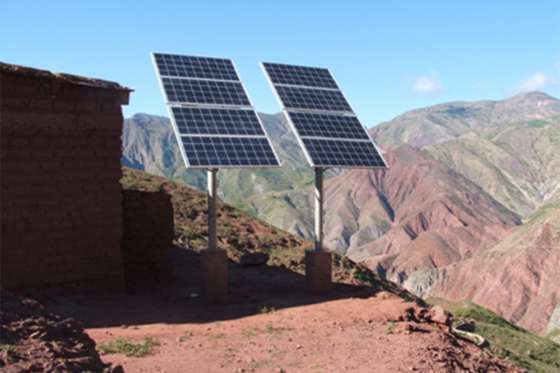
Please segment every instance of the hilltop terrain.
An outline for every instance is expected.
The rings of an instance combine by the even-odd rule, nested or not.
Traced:
[[[366,264],[379,275],[397,282],[419,295],[428,296],[430,292],[445,297],[448,291],[450,298],[475,296],[471,293],[453,291],[450,280],[441,285],[435,284],[475,260],[511,234],[524,231],[515,228],[560,199],[560,156],[560,101],[543,93],[532,92],[501,101],[457,102],[411,111],[369,130],[380,147],[386,150],[392,168],[386,171],[332,170],[326,183],[326,243],[330,249]],[[312,216],[311,190],[312,176],[282,116],[260,115],[286,166],[274,171],[228,171],[220,173],[220,195],[228,202],[280,228],[304,238],[311,238]],[[136,146],[147,138],[157,144],[172,132],[164,117],[142,122],[143,114],[125,122],[125,142],[124,163],[186,182],[198,188],[204,188],[204,174],[184,172],[172,142],[161,148],[166,156],[154,156],[150,146]],[[512,320],[542,333],[557,325],[559,290],[550,276],[541,276],[543,265],[530,265],[528,272],[538,271],[534,276],[539,285],[515,287],[512,306],[517,312],[504,314]],[[477,292],[477,302],[501,313],[506,307],[499,308],[489,289]],[[513,250],[506,250],[502,256],[509,264],[506,271],[526,272],[524,262],[512,260]],[[482,288],[508,289],[507,274],[500,272],[493,283],[479,281]],[[543,312],[522,305],[543,297],[546,305]],[[171,156],[173,167],[162,167],[166,158]],[[538,245],[532,251],[540,252],[543,247]],[[157,127],[158,135],[151,134]],[[503,272],[507,266],[498,266]],[[540,292],[543,286],[550,290]]]
[[[228,252],[230,260],[230,302],[227,306],[210,307],[199,300],[197,252],[206,248],[206,203],[204,194],[165,179],[125,169],[122,183],[125,188],[144,191],[164,191],[172,197],[176,230],[175,245],[171,257],[175,282],[127,297],[87,299],[57,305],[80,315],[88,327],[88,332],[96,341],[105,361],[123,365],[125,370],[178,372],[191,367],[214,372],[282,371],[286,372],[395,371],[522,371],[509,363],[492,356],[489,352],[449,332],[446,316],[428,313],[422,301],[363,267],[337,255],[333,259],[335,283],[333,292],[325,296],[311,296],[305,292],[303,272],[303,253],[311,244],[249,216],[225,204],[219,204],[219,245]],[[270,255],[266,265],[249,266],[241,264],[243,255],[260,252]]]
[[[3,333],[0,348],[0,362],[7,371],[34,366],[80,367],[95,371],[145,371],[181,372],[194,368],[204,371],[245,372],[271,371],[286,372],[332,371],[383,372],[425,371],[520,372],[525,368],[537,372],[554,372],[559,366],[560,347],[512,325],[479,307],[443,304],[456,313],[453,317],[437,307],[431,309],[421,300],[362,266],[335,254],[333,260],[335,284],[332,292],[324,296],[312,296],[305,292],[303,253],[311,244],[256,219],[226,204],[219,203],[219,245],[228,252],[230,279],[230,303],[224,306],[208,306],[199,297],[199,252],[207,246],[207,220],[205,195],[186,186],[142,172],[124,169],[123,187],[129,190],[164,193],[170,196],[174,211],[175,238],[168,254],[169,276],[155,278],[128,294],[73,296],[44,298],[48,311],[35,301],[27,299],[20,303],[36,310],[32,319],[27,312],[2,310],[1,315],[10,334]],[[455,329],[464,320],[474,320],[477,333],[488,341],[482,349]],[[244,265],[244,257],[255,253],[268,254],[268,261],[259,265]],[[55,356],[57,361],[48,361],[47,356]],[[89,336],[83,333],[83,324]]]

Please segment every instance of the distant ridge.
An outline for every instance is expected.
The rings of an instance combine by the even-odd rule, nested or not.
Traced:
[[[348,254],[355,260],[364,261],[378,273],[400,283],[419,294],[427,295],[443,279],[439,274],[449,274],[471,256],[481,255],[509,235],[513,228],[560,198],[560,100],[542,92],[526,92],[500,101],[452,102],[414,110],[369,130],[372,136],[392,161],[393,167],[387,171],[372,172],[331,170],[327,184],[326,237],[332,250]],[[264,124],[283,160],[285,166],[276,172],[223,172],[220,193],[225,200],[274,225],[305,238],[311,237],[312,221],[311,189],[312,175],[282,115],[261,114]],[[178,180],[202,189],[204,185],[204,174],[185,171],[179,160],[171,130],[164,118],[140,116],[127,120],[125,126],[123,163]],[[514,318],[538,331],[552,317],[550,306],[544,314],[529,307],[522,317]],[[534,286],[522,295],[527,303],[539,295]],[[481,304],[493,308],[489,298],[481,297]],[[554,302],[554,293],[546,293],[547,302]],[[446,296],[444,287],[437,295]],[[550,277],[544,276],[541,281],[550,281]],[[509,265],[506,271],[515,271]]]

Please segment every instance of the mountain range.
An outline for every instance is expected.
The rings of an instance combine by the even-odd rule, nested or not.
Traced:
[[[454,102],[410,111],[369,130],[391,166],[386,170],[330,170],[325,185],[325,245],[330,249],[366,265],[381,275],[424,297],[434,296],[452,299],[471,299],[532,330],[555,335],[560,328],[560,280],[557,269],[560,265],[560,227],[557,220],[560,214],[560,100],[540,92],[529,92],[500,101]],[[220,171],[220,195],[226,201],[274,225],[305,238],[311,237],[313,209],[310,192],[313,176],[282,115],[260,115],[284,165],[280,170],[242,170]],[[205,173],[184,170],[168,118],[138,114],[125,121],[123,137],[123,164],[187,183],[199,189],[205,189]]]

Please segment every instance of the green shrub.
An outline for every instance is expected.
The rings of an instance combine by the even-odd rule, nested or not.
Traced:
[[[125,339],[119,338],[113,341],[102,343],[97,346],[98,351],[106,354],[117,353],[121,353],[128,357],[142,357],[153,354],[153,348],[159,345],[159,342],[153,337],[148,336],[140,343],[135,343],[131,341]]]

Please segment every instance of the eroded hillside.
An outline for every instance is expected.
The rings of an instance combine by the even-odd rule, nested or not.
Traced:
[[[380,275],[398,282],[418,294],[426,294],[439,280],[437,268],[457,269],[455,264],[477,255],[494,246],[514,228],[541,208],[560,199],[560,163],[560,101],[543,93],[531,92],[500,101],[457,102],[411,111],[372,129],[371,133],[381,148],[389,150],[387,157],[392,161],[389,171],[331,171],[326,186],[327,199],[325,231],[328,247],[339,253],[346,253],[356,261],[363,261]],[[227,201],[281,229],[305,238],[310,238],[312,224],[311,175],[295,142],[282,116],[260,115],[284,162],[284,167],[278,170],[230,171],[221,173],[221,196]],[[553,304],[540,313],[534,308],[527,308],[524,318],[540,320],[523,324],[542,330],[543,320],[553,318]],[[124,126],[140,139],[147,136],[158,137],[135,117]],[[171,172],[172,176],[200,188],[204,187],[204,174],[187,172],[184,176]],[[145,155],[135,159],[128,151],[125,138],[125,160],[141,159],[130,163],[136,167],[144,159],[151,162],[150,149],[144,146]],[[539,295],[534,286],[522,291],[529,301]],[[523,261],[513,261],[508,271],[524,271]],[[166,157],[154,157],[154,162],[161,164]],[[545,284],[551,278],[537,274]],[[182,169],[176,158],[176,165],[168,170]],[[549,298],[549,302],[558,304],[557,300]]]

